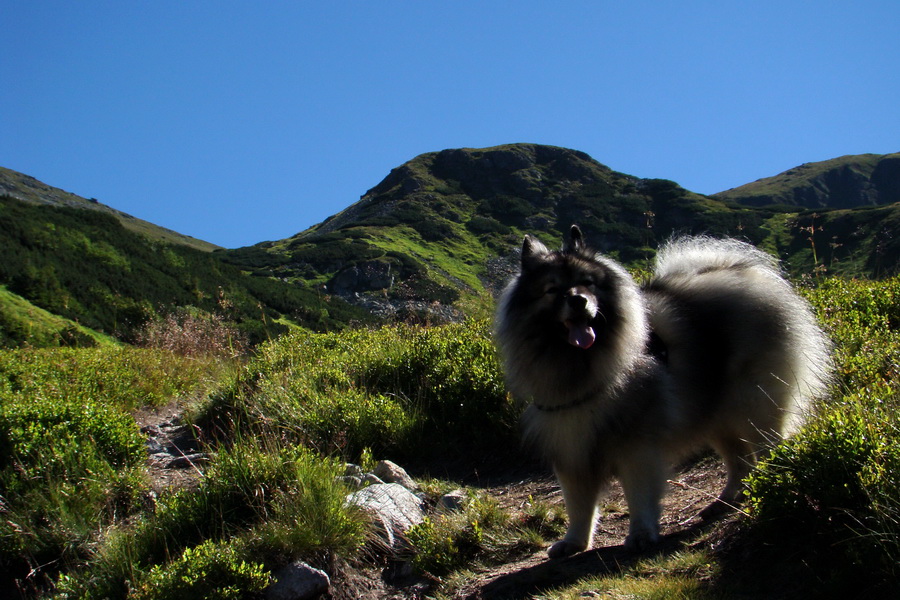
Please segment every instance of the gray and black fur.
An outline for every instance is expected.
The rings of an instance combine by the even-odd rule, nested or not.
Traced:
[[[719,501],[701,513],[708,517],[739,498],[742,483],[761,451],[797,427],[810,410],[811,400],[824,394],[828,382],[830,346],[805,301],[789,286],[773,258],[743,242],[691,236],[673,240],[659,251],[652,279],[641,289],[621,265],[585,247],[581,231],[574,225],[562,250],[552,251],[530,236],[523,242],[520,272],[505,289],[497,311],[496,335],[511,393],[528,405],[523,414],[525,436],[552,464],[563,492],[570,522],[566,537],[549,549],[551,557],[570,555],[589,547],[596,521],[596,506],[607,483],[614,477],[622,482],[631,517],[627,546],[641,548],[658,541],[659,502],[670,463],[705,445],[711,445],[724,459],[729,477]]]

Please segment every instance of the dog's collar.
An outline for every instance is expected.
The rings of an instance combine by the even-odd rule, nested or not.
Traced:
[[[592,400],[597,395],[594,393],[588,393],[567,403],[554,405],[543,405],[536,402],[532,402],[533,406],[540,411],[545,412],[556,412],[578,407]]]

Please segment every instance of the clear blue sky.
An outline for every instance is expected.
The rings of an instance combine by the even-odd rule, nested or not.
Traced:
[[[231,248],[288,237],[349,206],[397,166],[421,153],[455,147],[483,147],[515,142],[545,143],[581,150],[614,169],[640,177],[667,178],[699,193],[714,193],[809,162],[850,154],[900,152],[900,4],[897,0],[623,1],[456,1],[264,2],[3,0],[0,9],[0,164],[176,231]]]

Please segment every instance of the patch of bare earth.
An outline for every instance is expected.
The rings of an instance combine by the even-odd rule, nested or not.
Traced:
[[[332,576],[333,598],[340,600],[410,600],[433,597],[438,592],[455,600],[530,599],[544,591],[562,588],[587,577],[617,573],[633,563],[652,554],[626,551],[622,545],[628,530],[628,515],[623,493],[618,483],[614,483],[600,504],[602,516],[597,528],[592,549],[566,559],[548,560],[545,549],[505,564],[479,568],[470,579],[453,589],[441,588],[440,582],[432,582],[415,577],[395,578],[377,568],[344,565]],[[716,458],[708,457],[692,463],[677,471],[669,482],[667,494],[663,500],[661,526],[664,538],[654,553],[661,554],[673,552],[696,540],[715,524],[702,523],[696,515],[717,496],[725,483],[725,469]],[[534,475],[512,482],[479,486],[511,513],[523,512],[529,503],[539,501],[554,504],[564,504],[560,490],[554,478],[548,474]]]
[[[475,600],[529,598],[542,591],[567,586],[587,577],[616,573],[648,554],[626,551],[622,545],[628,530],[628,513],[621,485],[614,483],[600,504],[602,515],[597,527],[592,549],[566,559],[548,560],[545,549],[517,561],[480,572],[453,593],[455,599]],[[698,536],[706,526],[696,515],[718,495],[725,483],[725,469],[717,460],[707,457],[680,470],[669,481],[667,493],[663,501],[661,524],[663,540],[655,552],[662,553],[674,551]],[[546,477],[487,490],[511,510],[521,509],[532,498],[562,504],[561,492],[552,478]]]
[[[135,420],[145,438],[148,453],[147,468],[152,490],[157,494],[167,489],[193,488],[202,476],[202,467],[208,460],[208,456],[201,451],[196,432],[183,421],[183,410],[178,403],[173,402],[163,407],[148,407],[140,409],[134,414]]]

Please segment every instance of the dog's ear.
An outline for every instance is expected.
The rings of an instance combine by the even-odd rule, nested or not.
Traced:
[[[569,236],[562,250],[567,253],[577,253],[583,250],[585,246],[582,232],[578,226],[573,224],[570,229]]]
[[[521,262],[523,270],[528,270],[537,266],[546,255],[550,253],[547,247],[538,240],[530,235],[526,235],[524,239],[521,254]]]

